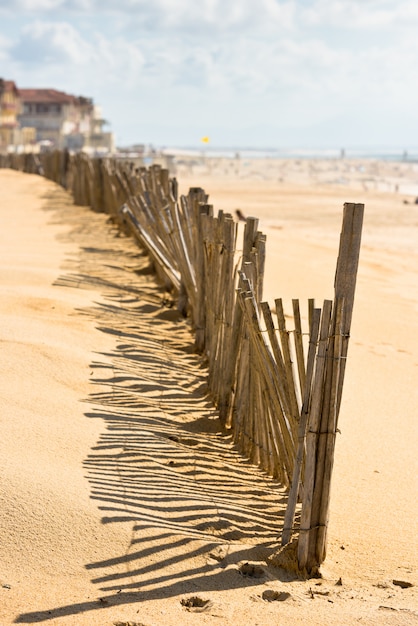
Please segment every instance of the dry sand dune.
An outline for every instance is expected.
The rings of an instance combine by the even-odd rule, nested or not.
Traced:
[[[302,188],[298,184],[201,175],[180,177],[183,190],[192,184],[206,187],[217,209],[240,210],[259,217],[268,237],[266,299],[331,296],[342,201],[365,201],[366,222],[336,460],[328,556],[322,580],[299,581],[268,565],[266,559],[278,542],[278,530],[284,509],[284,491],[234,453],[205,394],[205,372],[194,352],[187,324],[171,307],[170,296],[155,284],[146,258],[131,240],[119,236],[105,216],[72,205],[66,192],[38,177],[0,169],[1,242],[1,360],[0,623],[83,625],[143,624],[147,626],[187,624],[360,624],[418,624],[416,428],[418,361],[417,321],[418,301],[418,207],[403,204],[400,194],[367,191],[353,182],[350,190],[320,185]],[[183,606],[192,597],[201,599],[203,607]],[[393,580],[413,584],[405,589]]]

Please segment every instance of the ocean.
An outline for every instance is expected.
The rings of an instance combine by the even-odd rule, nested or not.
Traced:
[[[257,158],[286,159],[333,159],[340,158],[363,159],[372,159],[396,161],[418,162],[418,146],[407,149],[392,147],[377,147],[329,148],[282,148],[232,147],[220,147],[203,145],[199,148],[195,147],[177,147],[173,146],[156,148],[158,152],[168,155],[193,157],[205,156],[211,158],[240,158],[253,159]]]

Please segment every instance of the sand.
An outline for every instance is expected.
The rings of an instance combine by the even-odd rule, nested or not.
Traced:
[[[62,625],[167,624],[236,624],[267,626],[279,624],[418,624],[416,411],[418,407],[418,205],[414,204],[417,175],[413,165],[363,164],[340,162],[229,162],[218,160],[211,163],[178,164],[177,173],[182,191],[192,185],[205,187],[215,208],[257,216],[268,240],[265,298],[329,298],[332,290],[343,201],[366,203],[365,225],[333,481],[328,553],[321,580],[300,581],[268,564],[268,557],[278,544],[285,492],[234,452],[205,393],[205,371],[194,352],[187,322],[178,317],[168,295],[154,281],[147,258],[130,239],[119,236],[105,216],[73,205],[65,191],[38,177],[0,169],[0,205],[3,217],[0,238],[2,372],[0,381],[2,432],[0,458],[0,624],[41,623]],[[404,588],[392,581],[413,585]]]

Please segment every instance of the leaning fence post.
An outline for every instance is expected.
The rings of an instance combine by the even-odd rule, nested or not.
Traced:
[[[308,433],[312,438],[313,447],[308,448],[307,454],[305,492],[309,483],[308,493],[304,493],[298,551],[299,568],[313,574],[325,559],[328,523],[330,491],[338,416],[340,407],[351,323],[358,266],[364,210],[364,204],[345,203],[344,207],[343,220],[334,286],[335,291],[333,323],[331,324],[326,353],[328,363],[323,372],[319,415],[312,407],[308,425]]]
[[[311,389],[312,385],[319,332],[321,315],[321,309],[314,309],[312,316],[312,321],[310,331],[309,346],[305,387],[303,393],[303,401],[298,430],[298,445],[297,449],[294,469],[285,517],[284,521],[282,537],[282,545],[286,545],[290,541],[293,530],[294,519],[302,472],[302,468],[305,450],[306,436],[306,432],[311,396]]]
[[[343,222],[334,284],[335,298],[344,298],[343,334],[344,338],[342,349],[342,357],[341,370],[339,380],[338,395],[337,416],[340,407],[345,370],[352,316],[357,275],[358,269],[363,221],[364,215],[364,204],[345,203],[344,207]]]
[[[345,203],[344,208],[343,222],[334,284],[335,292],[335,303],[343,301],[343,306],[341,318],[337,320],[335,331],[336,336],[334,342],[334,363],[338,364],[338,373],[331,392],[333,394],[331,410],[328,419],[327,451],[325,456],[324,479],[319,515],[319,525],[315,555],[318,562],[321,563],[325,560],[329,510],[330,493],[335,444],[335,438],[341,401],[352,316],[359,260],[364,210],[364,204]]]

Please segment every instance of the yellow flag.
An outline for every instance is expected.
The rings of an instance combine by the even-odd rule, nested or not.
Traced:
[[[201,141],[204,143],[207,143],[205,144],[209,143],[210,139],[208,136],[203,136],[205,137],[202,137]]]

